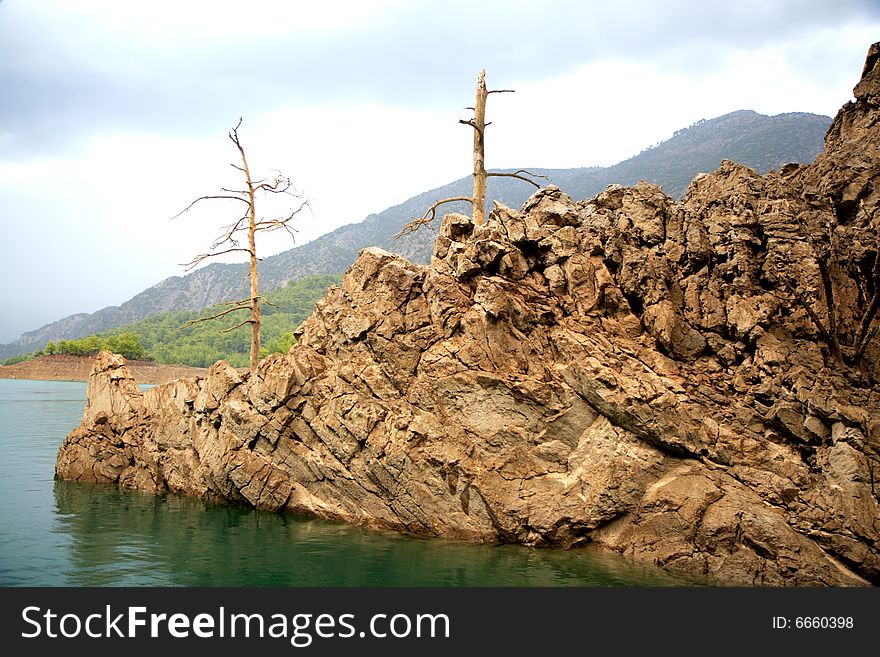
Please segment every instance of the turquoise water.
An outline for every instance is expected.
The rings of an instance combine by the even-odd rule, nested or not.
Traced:
[[[702,584],[697,579],[673,576],[650,566],[591,549],[570,551],[536,549],[519,546],[489,546],[435,539],[421,539],[313,519],[213,504],[178,496],[155,496],[116,488],[53,481],[55,456],[63,437],[79,423],[85,402],[86,383],[74,382],[0,380],[0,585],[5,586],[513,586],[669,586]]]

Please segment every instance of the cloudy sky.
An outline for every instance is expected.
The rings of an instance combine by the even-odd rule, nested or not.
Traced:
[[[236,1],[0,0],[0,213],[5,238],[0,341],[13,341],[20,333],[64,316],[119,304],[166,277],[184,273],[181,264],[207,248],[232,208],[220,205],[171,221],[171,217],[197,196],[235,184],[234,151],[226,133],[243,117],[239,133],[256,172],[284,171],[310,201],[312,211],[297,220],[297,245],[469,173],[471,133],[457,121],[467,117],[477,70],[486,68],[489,87],[516,89],[488,101],[487,167],[569,167],[614,164],[692,123],[743,108],[767,114],[800,111],[832,116],[851,96],[869,45],[880,38],[880,4],[874,0],[742,0],[724,3],[686,0],[427,1],[411,0]],[[263,256],[294,246],[289,238],[263,242]]]

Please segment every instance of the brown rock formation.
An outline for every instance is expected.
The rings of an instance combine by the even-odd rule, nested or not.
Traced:
[[[139,394],[119,358],[104,352],[95,361],[83,425],[66,437],[55,469],[62,478],[176,492],[429,535],[566,547],[592,542],[677,570],[710,574],[731,582],[764,585],[842,585],[880,583],[880,413],[880,343],[871,309],[878,296],[880,74],[875,44],[856,92],[857,101],[844,106],[828,133],[826,151],[813,165],[760,175],[732,162],[694,180],[683,202],[676,203],[655,186],[611,187],[595,198],[576,203],[552,186],[539,191],[518,211],[497,205],[482,227],[457,214],[444,218],[429,268],[377,249],[365,249],[344,278],[318,305],[289,354],[268,357],[248,376],[219,361],[202,377],[175,381]]]

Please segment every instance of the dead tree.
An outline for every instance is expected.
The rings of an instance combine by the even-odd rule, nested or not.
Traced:
[[[515,91],[509,89],[495,90],[488,90],[485,81],[485,70],[480,70],[477,79],[475,99],[475,105],[464,109],[474,110],[474,117],[468,120],[460,119],[459,123],[470,126],[474,129],[473,152],[473,191],[472,196],[451,197],[437,201],[429,208],[421,218],[415,219],[402,228],[396,237],[400,237],[413,232],[423,225],[430,225],[436,217],[436,210],[442,205],[455,202],[469,202],[472,206],[472,217],[475,225],[480,225],[485,223],[487,177],[513,177],[540,188],[539,184],[527,177],[548,179],[547,178],[521,169],[514,172],[487,172],[485,168],[485,128],[492,123],[485,121],[487,98],[492,93],[511,93]]]
[[[250,293],[249,297],[221,304],[226,307],[217,313],[186,322],[185,327],[220,318],[238,311],[249,311],[250,317],[222,330],[227,333],[247,324],[251,325],[250,369],[252,373],[258,365],[260,348],[260,313],[261,303],[269,303],[259,292],[257,265],[256,233],[284,229],[293,239],[295,231],[290,223],[309,203],[294,189],[290,178],[278,173],[274,179],[253,179],[238,132],[242,122],[240,117],[238,124],[227,134],[239,153],[241,164],[230,164],[243,175],[245,184],[244,189],[221,188],[221,194],[205,195],[197,198],[173,218],[181,216],[201,201],[212,200],[236,201],[245,205],[243,214],[223,229],[208,251],[183,264],[187,272],[209,258],[231,253],[241,252],[248,253]],[[297,207],[290,209],[288,213],[275,218],[257,218],[256,199],[259,194],[287,195],[297,199]],[[246,246],[240,243],[242,234],[246,235]]]

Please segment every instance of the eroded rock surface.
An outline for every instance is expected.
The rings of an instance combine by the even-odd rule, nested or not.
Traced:
[[[183,379],[139,393],[119,356],[101,353],[95,361],[83,423],[67,437],[58,454],[58,477],[173,492],[427,535],[570,548],[590,542],[676,570],[712,575],[733,583],[765,585],[853,585],[880,582],[880,392],[876,305],[878,287],[880,66],[874,45],[852,102],[842,109],[829,131],[824,154],[813,164],[760,175],[731,161],[694,180],[684,200],[676,203],[655,186],[613,187],[578,204],[553,187],[540,190],[519,211],[497,205],[483,227],[458,214],[444,218],[430,267],[420,266],[376,248],[366,250],[300,329],[298,343],[285,355],[269,356],[248,376],[219,361],[201,378]]]

